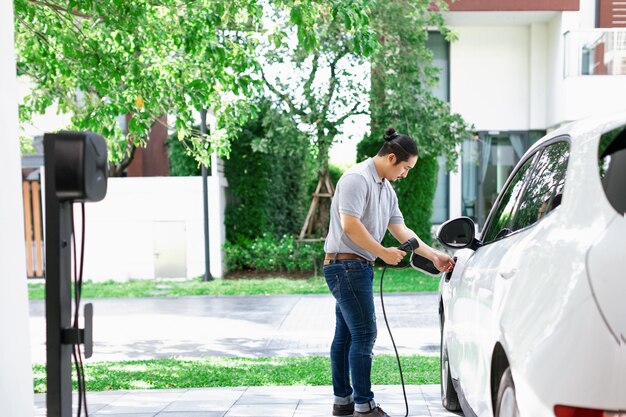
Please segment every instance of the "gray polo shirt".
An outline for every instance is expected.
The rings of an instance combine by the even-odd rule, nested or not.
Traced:
[[[329,233],[325,241],[325,253],[353,253],[372,261],[376,259],[375,255],[358,246],[344,233],[341,223],[340,213],[358,217],[365,227],[376,241],[381,242],[384,236],[389,224],[403,224],[404,220],[399,208],[396,194],[389,181],[379,177],[374,164],[374,160],[370,158],[353,166],[343,174],[337,184],[336,190],[331,204]]]

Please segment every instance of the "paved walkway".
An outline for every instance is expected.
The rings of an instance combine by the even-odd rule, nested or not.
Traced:
[[[164,357],[197,358],[212,356],[241,356],[246,357],[327,355],[334,329],[334,301],[330,295],[287,295],[283,296],[243,296],[225,297],[205,296],[170,298],[128,299],[91,299],[94,306],[94,356],[86,362],[160,358]],[[88,392],[89,415],[117,417],[142,417],[165,416],[192,417],[305,417],[330,416],[332,388],[328,386],[316,387],[291,386],[287,387],[248,387],[105,392]],[[391,294],[385,297],[385,305],[396,343],[401,354],[439,354],[439,335],[436,294]],[[411,417],[455,416],[442,408],[439,398],[439,386],[407,386]],[[45,307],[43,301],[30,301],[32,360],[36,363],[45,363]],[[375,386],[376,399],[391,416],[404,416],[405,411],[401,386]],[[375,348],[375,354],[394,353],[384,324],[380,300],[376,298],[379,335]],[[36,416],[45,416],[45,393],[36,396]]]
[[[330,417],[332,388],[327,386],[304,387],[299,385],[285,387],[247,387],[175,390],[123,391],[88,393],[89,416],[130,417],[305,417]],[[441,405],[438,385],[412,385],[407,387],[410,417],[454,417],[458,414],[446,412]],[[405,416],[405,408],[401,386],[374,386],[376,399],[390,416]],[[45,416],[45,394],[37,394],[35,417]]]

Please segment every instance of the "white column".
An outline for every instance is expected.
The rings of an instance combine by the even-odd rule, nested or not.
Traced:
[[[462,148],[459,144],[459,157],[457,161],[457,168],[456,172],[449,172],[449,219],[460,217],[462,214]]]
[[[228,184],[224,174],[223,166],[223,162],[215,152],[211,156],[211,175],[208,179],[209,195],[209,223],[210,267],[212,277],[217,278],[223,278],[226,271],[225,259],[225,255],[222,248],[226,241],[225,236],[225,220],[226,198],[226,191]],[[217,129],[216,120],[212,107],[207,113],[207,121],[210,132],[214,132]]]
[[[0,1],[0,92],[0,124],[2,131],[0,138],[0,303],[0,328],[3,336],[0,345],[0,416],[32,416],[34,412],[33,384],[30,354],[29,315],[27,292],[25,263],[22,196],[21,191],[21,169],[18,133],[17,88],[14,46],[13,2],[8,0]]]

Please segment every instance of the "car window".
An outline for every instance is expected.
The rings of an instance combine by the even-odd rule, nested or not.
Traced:
[[[626,127],[623,126],[606,133],[601,137],[598,152],[598,158],[599,172],[603,188],[608,200],[611,204],[619,213],[626,213]]]
[[[489,221],[483,234],[483,242],[488,243],[511,232],[510,225],[512,215],[514,212],[515,206],[523,190],[525,184],[531,172],[530,168],[538,155],[536,153],[535,156],[528,158],[524,164],[516,171],[506,188],[501,192],[499,200],[497,204],[492,210]]]
[[[560,205],[564,186],[569,153],[569,142],[557,142],[547,146],[539,156],[533,168],[532,178],[525,189],[515,209],[510,228],[512,232],[530,226],[545,216]]]

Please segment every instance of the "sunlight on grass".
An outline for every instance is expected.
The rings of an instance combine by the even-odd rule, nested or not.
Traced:
[[[210,358],[199,360],[161,359],[155,360],[112,362],[97,362],[84,364],[88,391],[180,388],[285,385],[332,385],[329,358],[324,356],[304,357],[254,358]],[[405,380],[406,384],[439,384],[439,358],[415,355],[401,356]],[[379,355],[374,358],[372,373],[372,384],[400,384],[395,357],[391,355]],[[45,379],[45,365],[35,364],[33,368],[35,393],[46,392]]]

